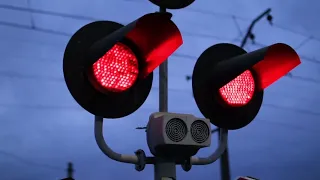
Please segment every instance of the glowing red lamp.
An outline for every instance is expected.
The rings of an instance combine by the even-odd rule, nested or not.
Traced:
[[[139,64],[138,60],[136,56],[130,48],[124,44],[120,43],[117,43],[104,55],[96,62],[92,65],[92,74],[91,78],[92,82],[97,85],[99,89],[108,91],[113,92],[122,92],[131,88],[136,81],[138,77],[139,73]]]
[[[199,109],[204,116],[212,121],[210,122],[218,127],[233,130],[244,127],[252,121],[258,113],[262,104],[263,98],[263,90],[282,77],[301,63],[299,57],[295,51],[288,45],[279,43],[248,53],[244,50],[236,45],[223,43],[212,46],[205,50],[198,59],[194,68],[192,79],[193,93],[196,102]]]
[[[248,70],[247,70],[241,74],[230,82],[219,89],[219,92],[224,101],[230,105],[231,106],[243,106],[247,104],[253,97],[253,96],[255,89],[255,84],[254,79],[252,73]]]
[[[175,51],[179,47],[182,45],[182,38],[179,30],[176,25],[172,22],[170,13],[151,13],[145,15],[125,26],[115,22],[109,21],[97,21],[86,25],[80,29],[73,35],[68,44],[65,51],[63,65],[64,77],[68,88],[71,94],[78,104],[92,114],[106,118],[119,118],[124,117],[136,111],[146,100],[151,90],[153,78],[153,71]]]

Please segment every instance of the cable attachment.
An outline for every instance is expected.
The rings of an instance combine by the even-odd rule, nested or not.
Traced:
[[[189,159],[185,159],[181,164],[182,169],[187,172],[191,170],[192,166],[191,162],[191,158],[187,158]]]
[[[135,164],[135,169],[138,171],[143,171],[145,167],[146,163],[146,156],[145,152],[141,149],[138,149],[135,153],[135,154],[138,158],[138,162],[139,163]]]

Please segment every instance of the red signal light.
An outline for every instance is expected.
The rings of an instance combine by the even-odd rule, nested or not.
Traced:
[[[210,122],[220,128],[224,128],[230,130],[235,130],[247,126],[257,115],[261,107],[263,100],[264,89],[266,88],[289,72],[301,63],[298,54],[288,45],[279,43],[248,53],[242,48],[232,44],[223,43],[214,45],[205,50],[200,56],[197,61],[193,71],[192,79],[193,95],[199,109],[204,116],[212,121]]]
[[[255,89],[255,82],[252,73],[248,70],[247,70],[241,74],[227,84],[220,88],[219,92],[223,100],[229,105],[238,107],[239,106],[243,106],[247,104],[253,97]]]
[[[103,56],[99,60],[93,64],[92,69],[92,76],[95,81],[99,86],[105,90],[113,92],[121,92],[126,90],[132,87],[132,86],[136,81],[138,77],[139,71],[138,59],[134,53],[129,47],[122,43],[117,43]]]
[[[183,44],[181,33],[178,28],[171,19],[172,14],[168,13],[159,13],[157,12],[144,15],[125,26],[116,22],[110,21],[98,21],[90,23],[82,27],[71,37],[65,50],[63,61],[63,72],[66,84],[69,91],[72,96],[80,106],[92,114],[106,118],[120,118],[131,114],[141,107],[147,98],[151,90],[153,78],[153,71],[175,51]]]

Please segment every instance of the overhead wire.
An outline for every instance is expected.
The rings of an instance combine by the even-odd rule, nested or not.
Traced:
[[[30,8],[18,7],[10,5],[4,5],[0,4],[0,8],[2,9],[6,9],[10,10],[19,11],[37,14],[48,15],[65,18],[75,19],[79,20],[90,21],[97,21],[102,19],[95,18],[93,17],[76,15],[64,13],[60,13],[51,11],[36,9]],[[218,40],[222,40],[227,38],[220,38],[222,37],[206,34],[196,33],[184,31],[182,31],[183,34],[187,36],[195,36],[205,38],[213,38]],[[50,33],[50,31],[44,31],[44,29],[40,29],[40,31]],[[36,28],[32,28],[36,26],[32,26],[28,29],[32,29],[37,30]],[[64,33],[60,35],[65,35],[69,36],[68,33]],[[24,28],[28,28],[28,27],[29,26],[24,26]],[[32,21],[31,24],[33,24]],[[13,23],[9,24],[12,25],[12,24]]]
[[[31,13],[47,15],[58,16],[58,17],[75,19],[79,20],[94,21],[100,20],[100,19],[88,16],[77,15],[65,13],[56,12],[52,11],[37,9],[31,8],[27,8],[10,5],[2,4],[0,4],[0,9],[4,9],[27,12]],[[208,11],[209,10],[203,10],[191,8],[186,8],[186,11],[191,11],[196,12],[202,14],[212,15],[214,16],[227,17],[236,20],[244,20],[249,21],[253,20],[251,18],[247,18],[232,14]],[[320,42],[320,38],[311,35],[307,35],[297,31],[281,25],[273,23],[273,27],[275,27],[292,33],[295,34],[310,38],[311,39]],[[233,21],[237,27],[241,32],[241,29],[237,21]],[[142,1],[136,0],[121,0],[124,1],[128,1],[141,2],[142,4]],[[211,36],[215,38],[222,39],[227,39],[216,36]],[[204,35],[198,34],[201,36],[210,36],[212,35]],[[190,32],[186,32],[186,34],[189,33],[196,35],[198,35]]]
[[[49,81],[52,81],[61,82],[65,80],[63,78],[55,77],[46,77],[35,75],[26,75],[15,72],[0,72],[0,76],[5,77],[17,78],[22,79],[22,78],[33,79]],[[72,107],[55,106],[39,105],[22,105],[23,108],[29,108],[48,109],[73,109],[78,110],[78,108]],[[299,80],[307,81],[316,83],[320,83],[319,81],[307,78],[296,76],[293,77]],[[318,113],[315,113],[311,111],[300,111],[300,109],[296,108],[295,108],[291,110],[298,111],[304,113],[319,115]],[[174,89],[170,88],[169,90],[172,91],[179,92],[183,92],[192,93],[181,89]],[[9,105],[3,104],[1,105],[0,103],[0,106],[11,106]],[[188,57],[190,56],[180,55],[180,57]],[[158,87],[153,87],[153,89],[158,89]],[[276,107],[279,108],[283,109],[282,107]],[[285,107],[284,107],[284,109],[288,109]],[[270,106],[274,107],[273,105]],[[265,105],[268,106],[270,105]]]
[[[30,104],[16,104],[0,103],[0,107],[20,108],[31,109],[41,109],[46,110],[50,109],[61,110],[74,110],[78,111],[82,110],[80,107],[76,106],[72,106],[52,105]],[[0,72],[0,76],[13,77],[13,78],[26,79],[36,79],[37,81],[42,80],[47,82],[48,80],[50,81],[53,79],[56,81],[60,82],[64,82],[63,78],[49,78],[41,76],[34,76],[36,75],[31,76],[27,76],[22,74],[16,73],[11,72],[7,74],[3,73]],[[274,104],[269,104],[265,103],[262,105],[268,107],[272,108],[286,110],[298,112],[305,114],[320,115],[320,112],[316,112],[307,110],[303,110],[298,108],[287,107],[283,106],[279,106]],[[169,92],[189,93],[192,94],[192,91],[182,89],[168,88]],[[153,90],[159,90],[159,87],[152,87]]]
[[[310,37],[307,37],[294,48],[296,50],[297,50],[303,46],[304,45],[308,43],[312,38],[312,36],[308,36]]]
[[[8,152],[4,150],[0,150],[0,155],[3,155],[10,158],[20,162],[21,163],[22,163],[29,166],[33,166],[35,167],[48,169],[58,171],[62,171],[62,170],[64,171],[65,169],[60,167],[47,164],[35,162],[36,161],[29,160],[25,158],[23,158],[13,153]]]
[[[18,11],[22,11],[26,12],[46,15],[50,15],[64,18],[68,18],[80,20],[92,21],[96,21],[99,19],[87,16],[76,15],[56,12],[44,10],[29,8],[19,7],[11,5],[6,5],[0,4],[0,8],[2,9],[6,9]],[[73,34],[64,32],[47,29],[42,28],[31,25],[31,26],[16,24],[18,23],[12,23],[0,21],[0,25],[12,26],[13,27],[20,28],[48,33],[53,34],[65,36],[70,36]],[[306,43],[311,40],[315,40],[319,42],[320,44],[320,40],[311,35],[305,35],[297,32],[290,29],[279,26],[275,24],[273,26],[290,32],[296,34],[306,37],[306,39],[298,45],[298,48],[302,47]],[[238,29],[240,35],[241,37],[241,29],[237,21],[237,19],[245,19],[245,18],[229,14],[210,13],[207,11],[192,10],[194,11],[198,11],[201,13],[215,15],[220,15],[232,18],[233,19],[235,24]],[[188,32],[181,32],[185,35],[188,36],[208,38],[213,38],[219,40],[225,40],[228,38],[220,38],[222,37],[212,35],[196,33]],[[320,61],[315,60],[315,58],[311,58],[304,56],[302,56],[302,58],[308,61],[319,63]],[[192,60],[198,59],[191,56],[185,55],[181,55],[179,56],[184,56],[189,59],[194,59]],[[239,39],[239,37],[234,38],[236,39],[231,40],[231,42],[233,42]],[[128,0],[131,1],[133,0]]]
[[[61,17],[77,19],[81,20],[94,21],[98,19],[94,18],[85,16],[74,15],[55,12],[36,9],[19,7],[14,6],[10,5],[1,5],[0,3],[0,8],[21,11],[26,11],[26,12],[42,14],[47,15],[57,16]],[[10,26],[14,27],[43,32],[51,34],[66,36],[70,37],[73,34],[63,32],[40,28],[35,26],[35,27],[13,23],[3,22],[0,21],[0,25]],[[2,76],[6,76],[16,78],[30,78],[43,79],[55,81],[63,81],[63,78],[51,77],[43,77],[31,75],[24,75],[16,73],[10,72],[0,72],[1,77]],[[194,60],[198,58],[193,56],[185,54],[178,53],[174,53],[173,56]],[[307,81],[315,83],[320,83],[319,81],[314,79],[297,76],[293,76],[294,79],[295,77],[298,81],[299,80]],[[235,23],[237,23],[236,19],[246,19],[244,18],[233,15],[223,14],[219,14],[219,15],[226,16],[233,18]],[[303,59],[320,64],[320,61],[317,60],[312,58],[306,57],[302,57]],[[189,35],[194,36],[199,36],[208,37],[208,35],[204,35],[192,33],[189,33]],[[192,10],[194,11],[206,14],[210,12],[204,11],[196,10]],[[170,91],[183,91],[185,90],[174,89],[170,89]],[[242,33],[241,30],[240,26],[238,25],[239,34]],[[211,37],[218,39],[220,37],[210,36]],[[210,13],[210,14],[214,15],[217,15],[216,13]],[[263,44],[256,43],[255,44],[261,45]],[[314,36],[309,36],[309,40],[311,37],[314,38],[312,37]],[[40,106],[37,108],[41,108]]]
[[[188,7],[183,10],[185,11],[195,12],[197,13],[214,16],[218,17],[233,18],[240,20],[249,21],[251,22],[253,18],[245,17],[229,13],[217,12],[214,11],[204,10],[192,7]],[[273,23],[273,25],[272,26],[294,34],[303,36],[307,37],[311,37],[310,36],[296,30],[294,30],[291,28],[281,25],[282,24]],[[148,1],[140,0],[121,0],[124,1],[143,3],[145,3]],[[313,39],[320,42],[320,38],[318,37],[312,36],[312,40]]]
[[[0,25],[12,27],[22,29],[30,30],[40,32],[51,34],[65,36],[70,37],[71,34],[59,31],[49,30],[51,29],[45,29],[37,27],[33,27],[25,25],[24,25],[13,23],[8,22],[0,21]]]
[[[71,36],[71,34],[59,31],[50,30],[48,29],[44,29],[36,27],[30,27],[25,25],[21,25],[13,23],[4,22],[0,22],[0,25],[5,25],[14,27],[18,28],[29,29],[52,34],[67,36]],[[83,16],[66,15],[64,14],[51,12],[39,10],[31,10],[31,12],[44,13],[55,15],[62,17],[67,17],[78,18],[89,19],[93,20],[91,18],[87,18]],[[315,79],[297,76],[293,76],[298,80],[302,80],[311,82],[316,83],[320,83],[319,80],[315,80]],[[176,53],[172,55],[174,56],[195,60],[198,58],[196,57],[184,54]],[[319,64],[320,64],[320,61],[310,58],[304,56],[300,56],[305,60]],[[16,7],[14,7],[6,5],[0,5],[0,8],[6,8],[15,9],[17,8]],[[29,10],[31,9],[23,8],[18,8],[17,9],[22,10]],[[256,44],[263,45],[260,43],[254,43]],[[309,40],[311,37],[310,35]],[[193,34],[194,36],[196,35],[194,34]]]
[[[232,16],[232,18],[236,26],[239,33],[239,36],[242,37],[243,35],[242,29],[241,28],[235,16]]]
[[[31,8],[30,4],[28,4],[29,8],[19,7],[11,5],[0,4],[0,8],[2,9],[6,9],[10,10],[27,12],[32,13],[46,15],[50,15],[65,18],[69,18],[73,19],[91,21],[96,21],[100,19],[92,17],[63,13],[45,10]],[[219,13],[208,11],[203,10],[199,10],[187,8],[187,11],[191,11],[198,12],[204,14],[208,14],[216,16],[222,16],[232,18],[238,30],[240,35],[242,34],[242,31],[237,21],[237,19],[247,20],[251,20],[248,18],[246,18],[238,16],[231,14]],[[295,31],[291,29],[275,24],[272,25],[276,27],[290,32],[296,34],[307,37],[309,41],[310,40],[313,39],[320,42],[319,38],[315,38],[314,36],[309,36]],[[222,38],[218,36],[211,35],[205,34],[201,34],[189,32],[184,32],[185,35],[194,36],[205,37],[209,37],[214,38],[219,40],[223,39],[224,40],[227,38]],[[35,26],[33,21],[31,26],[32,29]],[[132,1],[139,2],[141,1],[132,0],[128,0],[126,1]],[[33,19],[34,18],[31,18],[31,22]],[[68,34],[63,34],[66,35]]]
[[[47,33],[56,35],[60,35],[68,37],[73,36],[71,35],[73,34],[69,33],[58,31],[47,29],[45,29],[37,27],[32,28],[32,27],[25,25],[0,21],[0,25],[9,26],[11,27],[23,29],[30,30]],[[195,61],[198,57],[190,55],[178,53],[174,53],[173,56],[180,57],[180,58],[184,58]],[[320,61],[314,58],[312,58],[304,56],[300,56],[302,59],[319,64],[320,64]],[[233,40],[229,41],[231,42],[237,40],[238,42],[239,38],[240,37],[238,37]],[[255,46],[256,45],[260,43],[255,42]],[[197,35],[199,35],[198,33]]]

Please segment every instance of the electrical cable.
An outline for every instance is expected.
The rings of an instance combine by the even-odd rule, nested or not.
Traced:
[[[43,10],[30,8],[19,7],[11,5],[0,4],[0,8],[3,9],[13,10],[17,11],[21,11],[38,14],[49,15],[61,17],[65,18],[69,18],[73,19],[91,21],[95,21],[99,20],[99,19],[92,17],[77,15],[68,14],[64,13],[60,13],[56,12]],[[249,21],[253,20],[251,18],[247,18],[239,16],[232,14],[224,13],[220,13],[204,10],[197,9],[191,8],[187,8],[186,11],[190,11],[195,12],[202,14],[212,15],[215,16],[226,17],[231,18],[236,20],[236,19]],[[294,34],[303,36],[307,37],[311,37],[311,39],[320,42],[320,38],[310,35],[306,35],[304,34],[291,29],[277,24],[273,24],[273,28],[274,27],[290,32]],[[128,1],[141,2],[142,4],[142,1],[136,0],[121,0],[124,1]],[[237,27],[238,25],[237,21],[233,21]],[[215,38],[222,39],[224,38],[212,36]],[[187,34],[190,32],[184,32]],[[206,36],[210,36],[212,35],[204,35]]]
[[[87,20],[91,21],[96,20],[98,19],[84,16],[73,15],[54,12],[34,9],[17,7],[9,5],[0,5],[0,8],[7,9],[22,11],[26,11],[32,13],[36,13],[55,16],[71,18],[76,19]],[[63,32],[50,30],[41,28],[35,27],[34,28],[30,26],[15,24],[16,23],[1,22],[0,20],[0,25],[13,26],[11,27],[21,28],[25,29],[38,31],[47,33],[51,34],[67,36],[70,38],[71,34]],[[32,76],[21,75],[21,74],[10,72],[0,72],[0,75],[3,76],[17,78],[28,78],[43,79],[55,81],[63,81],[63,78],[50,77]],[[317,83],[320,83],[320,81],[314,79],[297,76],[293,76],[294,79],[305,81]],[[184,54],[176,53],[174,53],[173,56],[184,58],[192,60],[196,60],[198,58],[196,57]],[[302,59],[303,59],[320,64],[320,61],[316,60],[316,59],[303,56]],[[223,17],[224,16],[228,16],[232,18],[240,19],[244,19],[243,18],[228,14],[230,15],[223,14]],[[181,92],[185,90],[171,89],[170,89],[170,91],[177,91]],[[199,35],[197,34],[191,33],[189,35],[193,36],[197,36]],[[200,13],[204,13],[205,14],[210,12],[203,11],[199,11]],[[263,44],[259,43],[254,43],[261,46]],[[312,39],[316,39],[312,36],[308,36],[314,38]],[[216,15],[218,14],[213,13],[210,13]],[[200,35],[198,36],[203,36],[204,35]],[[195,10],[193,11],[197,11],[199,10]]]
[[[252,21],[252,18],[246,17],[244,17],[237,15],[229,13],[215,12],[213,11],[203,10],[191,7],[187,7],[189,8],[185,8],[184,11],[196,12],[197,13],[219,17],[231,18],[235,18],[239,20],[250,21]],[[305,34],[284,26],[279,24],[273,23],[273,25],[272,26],[294,34],[303,36],[308,37],[310,37],[310,35],[305,35]],[[121,0],[124,1],[143,3],[146,3],[146,1],[144,0]],[[312,35],[312,39],[320,42],[320,38],[313,36]]]
[[[97,19],[90,17],[74,15],[67,14],[54,12],[35,9],[31,9],[27,8],[17,7],[9,5],[0,5],[0,8],[21,11],[26,11],[32,13],[36,13],[40,14],[56,16],[60,17],[77,19],[82,20],[95,21],[99,19]],[[42,28],[29,26],[25,25],[21,25],[14,23],[4,22],[0,21],[0,25],[10,26],[12,27],[25,29],[43,32],[46,33],[59,35],[66,36],[70,37],[73,34],[64,32],[51,30]],[[216,36],[211,35],[194,33],[190,32],[184,32],[183,31],[184,35],[195,37],[212,38],[219,40],[224,40],[228,38],[223,38]],[[175,53],[174,55],[194,60],[198,58],[187,55],[179,54]],[[302,58],[303,59],[320,64],[320,61],[315,60],[314,58],[310,58],[305,56],[301,56]],[[307,41],[314,40],[318,41],[320,44],[320,40],[312,36],[302,35],[306,37],[307,37]],[[236,18],[240,19],[237,16],[231,15],[230,16],[232,19]],[[232,42],[239,39],[239,37],[238,37],[230,41]],[[306,44],[305,40],[304,42],[300,43],[299,47],[300,49],[302,43]],[[301,34],[290,31],[290,32],[301,35],[303,34]],[[236,26],[238,26],[238,25],[235,20]],[[290,30],[286,29],[284,29],[288,31]],[[241,30],[240,28],[239,31]]]
[[[39,32],[51,34],[56,35],[58,35],[70,37],[71,35],[71,34],[63,32],[57,31],[46,29],[41,28],[37,27],[32,28],[31,26],[24,25],[13,23],[6,22],[0,21],[0,25],[5,26],[14,27],[14,28],[30,30]]]
[[[72,110],[77,111],[83,111],[83,109],[79,106],[71,106],[53,105],[33,104],[34,105],[28,104],[16,104],[0,103],[0,107],[5,108],[15,108],[32,109],[51,110],[55,110],[68,111]],[[308,110],[298,109],[300,108],[289,107],[281,106],[273,104],[269,104],[263,103],[262,105],[263,107],[267,107],[275,109],[279,109],[291,112],[297,112],[303,114],[308,114],[318,116],[320,116],[320,112],[316,112]],[[181,93],[190,93],[190,92],[183,90],[179,90],[175,89],[174,91],[177,91]],[[145,107],[141,109],[148,110],[155,110],[152,108],[145,108]],[[155,90],[159,88],[151,88]],[[172,89],[169,89],[169,91],[172,91]]]
[[[0,3],[0,8],[5,9],[20,11],[39,14],[56,16],[65,18],[69,18],[81,20],[93,21],[97,21],[98,19],[96,18],[84,16],[74,15],[62,13],[52,12],[54,11],[48,11],[36,9],[26,8],[13,6],[11,5],[1,5]],[[64,32],[51,30],[42,28],[23,25],[20,25],[15,23],[1,22],[0,20],[0,25],[5,25],[20,28],[38,31],[53,34],[67,36],[71,36],[72,34]],[[219,40],[224,40],[228,38],[223,38],[216,36],[205,34],[201,34],[189,32],[183,32],[184,35],[195,37],[212,38]],[[295,32],[294,31],[287,28],[280,27],[276,26],[277,27],[284,30],[289,31],[292,33],[301,35],[307,37],[307,40],[305,40],[298,45],[298,49],[299,48],[308,41],[313,40],[320,42],[320,40],[319,39],[312,36],[303,35],[303,34]],[[237,23],[236,19],[244,19],[241,17],[229,14],[228,17],[232,18],[233,19],[236,26],[238,27],[239,33],[242,33],[238,23]],[[313,58],[308,58],[304,56],[303,59],[314,62],[316,61],[311,59]],[[205,14],[209,12],[205,12],[199,11]],[[238,39],[238,38],[231,40],[233,41]],[[191,59],[190,55],[188,58]],[[216,15],[218,14],[214,13],[212,13]],[[320,63],[319,61],[315,63]],[[189,55],[185,55],[183,56],[187,56]],[[196,59],[198,58],[194,58],[192,59]],[[226,14],[222,15],[225,16]]]
[[[29,166],[33,166],[43,168],[54,170],[60,170],[58,171],[64,170],[66,169],[55,166],[50,165],[41,163],[39,163],[32,161],[26,159],[9,152],[2,150],[0,150],[0,154],[5,156],[16,160],[20,162]]]
[[[47,15],[55,16],[65,18],[75,19],[79,20],[92,21],[97,21],[101,19],[91,17],[75,15],[69,14],[61,13],[50,11],[35,9],[19,7],[14,6],[10,5],[1,5],[0,3],[0,9],[5,9],[17,11],[27,12],[32,14],[32,13],[36,14]],[[205,38],[211,38],[219,40],[224,40],[228,38],[220,38],[222,37],[212,35],[195,33],[183,31],[180,33],[182,33],[186,36],[200,37]],[[31,27],[29,26],[23,28],[26,28],[36,30],[35,25],[31,25]],[[59,33],[60,35],[64,35],[71,36],[72,34],[63,33]],[[51,33],[48,31],[44,31],[44,29],[40,29],[41,31]],[[8,25],[12,25],[12,23],[8,23]],[[31,22],[31,24],[34,24],[34,22]],[[51,31],[52,32],[56,32],[55,31]]]

